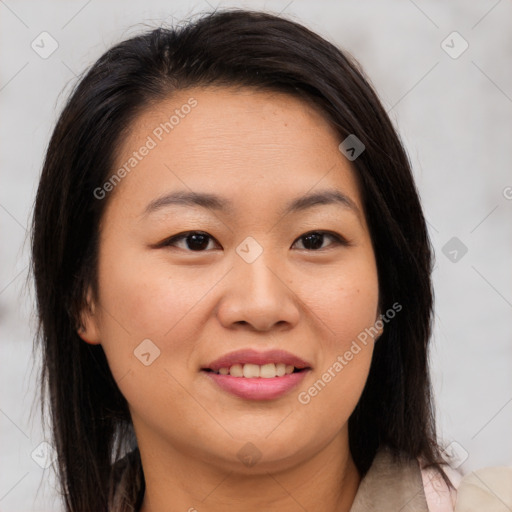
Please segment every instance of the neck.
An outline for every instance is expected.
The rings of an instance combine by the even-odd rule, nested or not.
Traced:
[[[348,447],[348,437],[344,431],[313,456],[278,471],[266,470],[255,471],[251,474],[242,474],[229,468],[222,469],[222,460],[212,461],[198,460],[189,454],[161,449],[155,446],[146,446],[138,440],[146,484],[146,491],[140,512],[173,512],[178,511],[201,512],[221,512],[243,508],[244,512],[274,511],[289,512],[300,510],[330,512],[349,512],[360,484],[360,477]],[[257,470],[258,463],[252,469]]]

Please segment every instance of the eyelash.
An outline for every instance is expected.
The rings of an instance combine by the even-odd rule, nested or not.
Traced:
[[[317,252],[329,249],[333,245],[349,246],[351,244],[343,237],[336,233],[324,230],[314,230],[305,233],[296,239],[292,245],[292,246],[302,239],[309,235],[316,234],[323,235],[328,237],[335,242],[334,243],[322,248],[316,249],[299,249],[301,250],[305,250],[309,252]],[[186,240],[188,236],[195,234],[204,235],[210,239],[216,241],[211,235],[203,231],[187,231],[171,237],[160,244],[161,247],[173,247],[178,241]],[[195,251],[187,248],[186,251],[195,253],[206,252],[206,250],[201,250]]]

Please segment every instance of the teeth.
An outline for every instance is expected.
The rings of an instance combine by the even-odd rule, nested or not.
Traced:
[[[272,378],[277,376],[277,369],[275,364],[271,363],[263,365],[259,368],[259,376],[262,378]]]
[[[281,364],[281,363],[276,365],[276,373],[278,377],[280,377],[286,374],[286,370],[287,366],[285,364]],[[293,368],[292,371],[293,373]]]
[[[246,378],[256,378],[260,377],[260,368],[258,365],[252,364],[245,364],[243,367],[243,376]]]
[[[234,364],[229,370],[230,375],[236,377],[243,377],[243,369],[242,365],[238,364]]]
[[[281,377],[293,373],[294,369],[294,365],[286,365],[283,363],[274,364],[273,362],[268,364],[261,365],[251,364],[235,364],[229,368],[225,367],[218,370],[218,373],[222,375],[230,375],[234,377],[257,378],[268,378]]]

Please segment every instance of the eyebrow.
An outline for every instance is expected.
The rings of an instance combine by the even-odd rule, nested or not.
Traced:
[[[150,202],[145,209],[142,216],[146,216],[159,210],[172,206],[197,206],[213,210],[232,214],[234,210],[233,203],[226,199],[211,193],[202,193],[190,191],[178,191],[169,193]],[[327,205],[336,204],[354,212],[360,218],[360,211],[358,207],[352,199],[340,191],[335,189],[325,189],[298,197],[292,200],[281,210],[280,215],[285,215],[301,211],[320,205]]]

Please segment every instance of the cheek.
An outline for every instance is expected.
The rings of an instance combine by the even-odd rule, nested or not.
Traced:
[[[342,424],[346,422],[357,405],[367,379],[372,358],[374,341],[368,334],[375,325],[379,295],[377,275],[371,264],[362,272],[339,272],[315,291],[312,289],[303,291],[315,300],[309,300],[308,305],[318,320],[317,325],[322,327],[322,335],[317,336],[318,352],[318,365],[313,376],[298,390],[297,400],[307,413],[312,422],[324,430],[324,434],[334,436]],[[329,420],[324,421],[328,410]]]
[[[155,359],[155,367],[161,366],[170,350],[173,359],[183,370],[187,369],[187,363],[194,349],[194,342],[200,323],[197,319],[201,301],[220,278],[216,272],[198,274],[193,268],[172,267],[164,261],[153,261],[148,265],[148,258],[139,252],[126,249],[119,258],[110,258],[107,243],[100,266],[101,334],[101,342],[115,378],[121,378],[128,372],[138,372],[145,367],[136,356],[136,352],[143,341],[149,339],[157,348],[153,348],[155,354],[159,354],[160,359]]]
[[[307,301],[307,305],[316,321],[317,328],[322,330],[321,335],[317,330],[318,362],[314,378],[300,389],[299,402],[308,407],[311,412],[321,415],[323,411],[332,409],[333,404],[337,404],[336,409],[341,421],[346,420],[356,405],[367,379],[372,357],[375,332],[379,294],[378,277],[372,253],[367,253],[344,263],[337,271],[331,270],[328,276],[315,280],[318,286],[313,286],[313,281],[304,282],[300,293]]]
[[[116,258],[115,262],[106,255],[100,268],[101,302],[105,309],[112,308],[112,314],[116,313],[116,320],[134,336],[155,337],[160,338],[178,325],[193,309],[216,281],[216,275],[202,273],[200,279],[193,268],[174,267],[162,260],[151,260],[141,252],[126,250],[120,258]]]
[[[326,336],[329,345],[341,350],[366,329],[374,325],[377,318],[379,291],[377,271],[372,259],[361,258],[337,270],[331,270],[328,276],[312,281],[304,282],[301,294],[310,309],[325,328]]]

